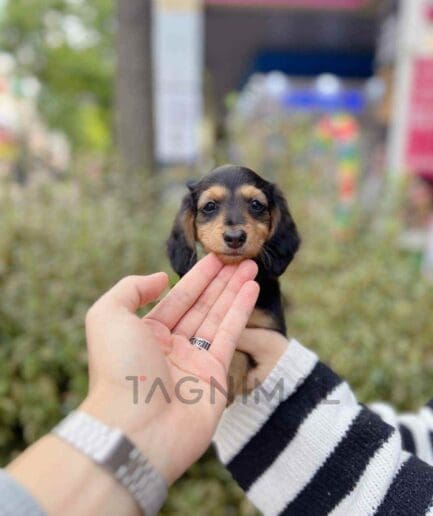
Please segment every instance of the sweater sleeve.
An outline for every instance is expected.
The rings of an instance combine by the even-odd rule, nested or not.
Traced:
[[[226,410],[219,424],[214,440],[219,457],[256,507],[266,515],[349,515],[409,515],[433,514],[433,468],[407,451],[418,451],[427,461],[432,459],[432,451],[433,411],[427,406],[417,415],[397,416],[391,408],[383,404],[368,408],[358,403],[349,386],[320,361],[317,356],[293,339],[283,356],[265,381],[247,396],[238,398]]]
[[[44,516],[44,513],[34,498],[17,482],[10,476],[4,470],[0,469],[0,516]]]

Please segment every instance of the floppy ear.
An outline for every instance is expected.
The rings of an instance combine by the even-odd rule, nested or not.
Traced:
[[[194,216],[194,203],[191,192],[183,198],[180,209],[174,222],[170,236],[167,242],[167,253],[173,268],[179,276],[183,276],[194,266],[197,261],[197,255],[195,245]]]
[[[282,193],[276,185],[271,185],[273,186],[271,195],[273,199],[274,206],[272,210],[271,217],[272,223],[270,236],[264,247],[265,247],[267,257],[263,261],[263,265],[266,270],[274,276],[278,277],[283,273],[292,260],[300,245],[301,241],[297,228],[292,218],[286,201]]]

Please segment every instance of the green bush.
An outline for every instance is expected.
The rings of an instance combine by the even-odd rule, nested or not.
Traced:
[[[335,227],[335,202],[322,192],[326,191],[320,180],[316,182],[295,175],[285,181],[285,188],[303,239],[301,250],[282,280],[284,292],[293,304],[287,315],[288,331],[314,350],[354,387],[361,401],[368,402],[380,399],[391,402],[400,409],[415,409],[433,397],[433,344],[433,286],[419,273],[418,260],[412,254],[399,250],[397,240],[401,227],[398,208],[391,213],[383,213],[384,201],[368,214],[359,213],[352,237],[345,241],[339,241],[331,236]]]
[[[86,360],[83,321],[86,310],[98,296],[123,276],[132,273],[147,273],[161,268],[161,257],[163,253],[162,218],[152,217],[144,202],[139,206],[136,200],[125,201],[99,188],[72,183],[60,183],[23,191],[17,190],[4,194],[0,209],[0,285],[2,296],[0,303],[0,338],[2,342],[0,368],[0,454],[3,462],[9,458],[11,453],[37,438],[74,406],[86,391]]]
[[[144,188],[130,188],[129,195],[113,193],[123,189],[116,183],[106,186],[79,181],[68,181],[25,190],[16,190],[4,185],[0,186],[0,455],[3,465],[20,450],[48,430],[82,398],[86,391],[86,359],[83,323],[85,311],[98,296],[124,275],[170,269],[164,255],[164,243],[177,203],[152,202],[153,194]],[[366,225],[360,227],[351,241],[338,244],[331,236],[333,217],[332,202],[323,195],[324,190],[300,177],[290,179],[281,178],[303,237],[302,250],[282,280],[284,292],[291,302],[287,317],[290,333],[315,350],[354,385],[362,401],[388,399],[401,408],[415,408],[432,396],[433,290],[420,276],[411,257],[397,251],[393,236],[376,233]],[[171,490],[163,514],[255,514],[253,509],[210,451]]]

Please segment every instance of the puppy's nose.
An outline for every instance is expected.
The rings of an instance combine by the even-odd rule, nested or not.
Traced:
[[[247,238],[246,232],[242,230],[227,230],[223,236],[224,240],[228,246],[233,249],[237,249],[241,247],[245,242]]]

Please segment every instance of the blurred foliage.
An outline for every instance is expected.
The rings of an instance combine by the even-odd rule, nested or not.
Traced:
[[[86,359],[83,329],[83,318],[86,310],[99,295],[123,276],[132,273],[147,273],[160,268],[163,245],[159,223],[146,208],[146,199],[142,194],[139,200],[130,195],[128,200],[112,194],[104,194],[104,186],[86,182],[49,184],[23,190],[13,187],[0,189],[0,285],[2,295],[0,302],[0,452],[3,463],[14,448],[21,448],[42,434],[63,414],[69,411],[86,392]],[[131,188],[133,193],[143,189]]]
[[[129,184],[128,191],[114,178],[105,181],[82,179],[24,189],[3,185],[0,189],[0,340],[0,455],[3,464],[21,449],[48,430],[82,398],[86,391],[86,360],[83,321],[85,311],[97,297],[123,275],[169,269],[164,253],[164,241],[179,201],[166,198],[158,206],[165,206],[156,217],[148,200],[153,195],[149,184],[139,188]],[[393,217],[387,234],[372,229],[370,218],[359,223],[350,241],[338,242],[333,237],[333,204],[320,179],[297,172],[287,175],[285,163],[280,163],[279,177],[303,237],[302,250],[282,280],[284,291],[291,303],[286,316],[290,333],[316,351],[353,385],[363,403],[383,398],[401,408],[416,408],[432,396],[433,289],[420,276],[412,257],[397,250],[394,236],[399,228]],[[162,513],[166,515],[251,515],[256,513],[210,450],[202,460],[191,468],[173,487]]]
[[[76,147],[103,151],[109,149],[111,136],[114,66],[114,27],[113,10],[114,2],[105,0],[7,0],[0,28],[0,48],[12,53],[16,59],[18,76],[24,77],[33,76],[37,77],[41,83],[40,108],[45,120],[54,127],[64,130]]]
[[[391,402],[399,409],[415,409],[433,397],[433,318],[429,315],[433,309],[433,286],[419,273],[419,261],[415,255],[398,249],[397,238],[402,229],[399,207],[394,205],[391,212],[384,213],[385,199],[374,207],[369,206],[367,214],[360,209],[350,238],[340,241],[333,236],[336,222],[334,197],[330,194],[329,178],[319,177],[314,181],[314,173],[307,182],[304,173],[285,176],[282,182],[303,239],[301,250],[282,279],[283,289],[291,304],[287,314],[288,332],[316,351],[324,362],[328,363],[351,384],[362,402],[371,402],[379,399]]]

